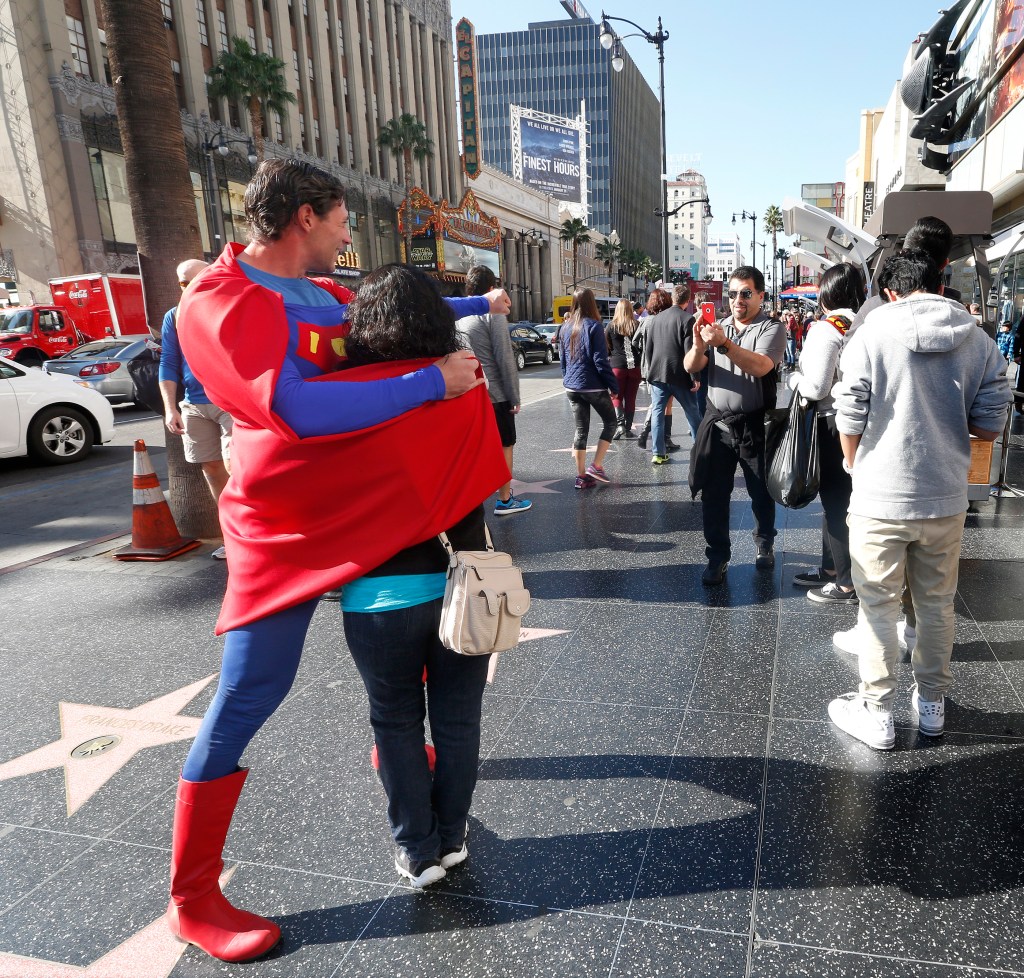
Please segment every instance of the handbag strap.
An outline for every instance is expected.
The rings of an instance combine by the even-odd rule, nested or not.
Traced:
[[[438,538],[451,558],[455,552],[445,532],[438,533]],[[484,525],[486,545],[486,550],[490,552],[494,552],[494,547],[488,526],[485,521]]]

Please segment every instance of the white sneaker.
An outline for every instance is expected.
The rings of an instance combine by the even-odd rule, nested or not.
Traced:
[[[897,623],[897,631],[901,652],[905,653],[912,653],[916,646],[916,629],[908,625],[904,618]]]
[[[226,560],[226,551],[224,546],[221,546],[210,553],[211,558],[219,560]]]
[[[850,629],[834,633],[833,638],[833,644],[838,650],[854,656],[858,656],[863,641],[859,630],[862,624],[859,618],[857,625]],[[910,628],[910,635],[905,637],[906,623],[904,619],[897,623],[897,632],[901,654],[911,651],[916,643],[916,633]]]
[[[918,715],[920,733],[927,736],[941,736],[944,732],[944,697],[938,701],[924,700],[920,698],[916,683],[912,693],[912,708]]]
[[[891,711],[878,711],[870,709],[857,693],[849,693],[832,700],[828,707],[829,717],[837,727],[876,750],[891,750],[895,745],[895,732]]]

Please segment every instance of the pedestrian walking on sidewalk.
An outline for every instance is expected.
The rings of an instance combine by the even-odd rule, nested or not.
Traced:
[[[219,502],[220,495],[229,478],[230,448],[233,421],[230,415],[211,402],[182,355],[177,333],[177,306],[165,313],[162,325],[158,383],[164,410],[165,425],[169,434],[181,436],[186,461],[200,465],[204,478],[215,502]],[[204,260],[190,259],[179,264],[176,269],[180,287],[184,290],[209,265]],[[223,544],[210,554],[215,559],[226,560],[226,551]]]
[[[810,602],[833,605],[856,604],[857,598],[852,579],[847,518],[852,482],[843,465],[843,456],[835,420],[835,407],[831,392],[838,378],[838,367],[847,334],[864,299],[865,287],[857,266],[841,262],[825,271],[819,283],[819,301],[824,317],[814,324],[805,338],[797,369],[786,382],[796,395],[817,403],[817,414],[820,479],[819,494],[823,509],[822,528],[824,553],[818,570],[796,574],[794,584],[808,588],[807,597]]]
[[[297,672],[305,636],[320,595],[453,524],[509,478],[476,358],[468,350],[406,363],[371,365],[335,374],[344,361],[347,305],[354,295],[328,277],[309,279],[308,271],[327,275],[351,239],[344,190],[338,179],[302,160],[276,159],[262,162],[244,194],[250,244],[230,244],[183,294],[178,331],[184,356],[211,399],[235,418],[232,475],[220,498],[221,523],[228,545],[229,580],[216,632],[225,636],[219,684],[185,762],[178,785],[172,842],[171,897],[167,917],[173,935],[226,962],[250,960],[267,953],[281,938],[277,923],[230,905],[219,888],[223,846],[248,771],[238,766],[244,749],[289,692]],[[509,311],[508,296],[501,292],[454,301],[456,315]]]
[[[516,441],[516,417],[520,410],[520,388],[517,368],[506,316],[485,314],[465,317],[458,320],[458,329],[479,361],[484,372],[510,476],[513,470],[513,454]],[[465,287],[468,295],[486,295],[496,287],[497,280],[492,270],[483,265],[471,267],[467,273]],[[511,479],[500,488],[494,510],[494,516],[514,515],[528,511],[532,506],[531,500],[515,497],[511,491]]]
[[[612,396],[612,402],[616,412],[617,429],[613,437],[617,439],[622,437],[631,438],[635,437],[632,429],[636,406],[637,395],[641,379],[641,345],[633,341],[637,330],[637,322],[628,299],[619,299],[611,322],[605,331],[610,363],[620,391]]]
[[[922,734],[936,737],[944,732],[945,696],[954,681],[950,669],[954,638],[954,601],[966,509],[971,435],[991,442],[1002,432],[1010,399],[1005,362],[993,340],[982,331],[960,302],[942,297],[940,268],[924,251],[906,250],[886,261],[877,282],[888,303],[871,313],[849,340],[840,359],[842,377],[834,391],[836,419],[847,468],[852,474],[853,490],[849,507],[849,534],[853,576],[864,621],[858,660],[861,682],[858,691],[833,699],[827,710],[834,725],[879,751],[895,746],[893,717],[899,644],[897,623],[904,580],[909,581],[916,618],[916,645],[911,659],[915,681],[910,701]]]
[[[573,451],[577,472],[575,488],[581,490],[610,481],[602,464],[616,430],[616,416],[610,393],[619,394],[618,384],[609,362],[603,327],[593,291],[581,286],[573,295],[570,311],[562,325],[559,336],[560,360],[563,382],[575,419]],[[586,462],[592,408],[599,416],[603,425],[592,464]]]

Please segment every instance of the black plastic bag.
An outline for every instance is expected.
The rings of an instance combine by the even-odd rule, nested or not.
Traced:
[[[787,508],[796,509],[804,507],[814,500],[818,493],[820,477],[817,416],[817,404],[794,393],[786,421],[776,447],[772,453],[766,448],[767,475],[766,480],[768,492],[776,502]]]
[[[127,369],[133,381],[135,402],[163,416],[164,408],[159,386],[159,371],[160,351],[147,345],[145,349],[127,364]]]

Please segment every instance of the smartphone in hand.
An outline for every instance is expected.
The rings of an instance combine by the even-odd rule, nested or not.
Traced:
[[[701,317],[705,325],[712,325],[716,320],[716,312],[714,303],[709,302],[705,302],[700,304]]]

